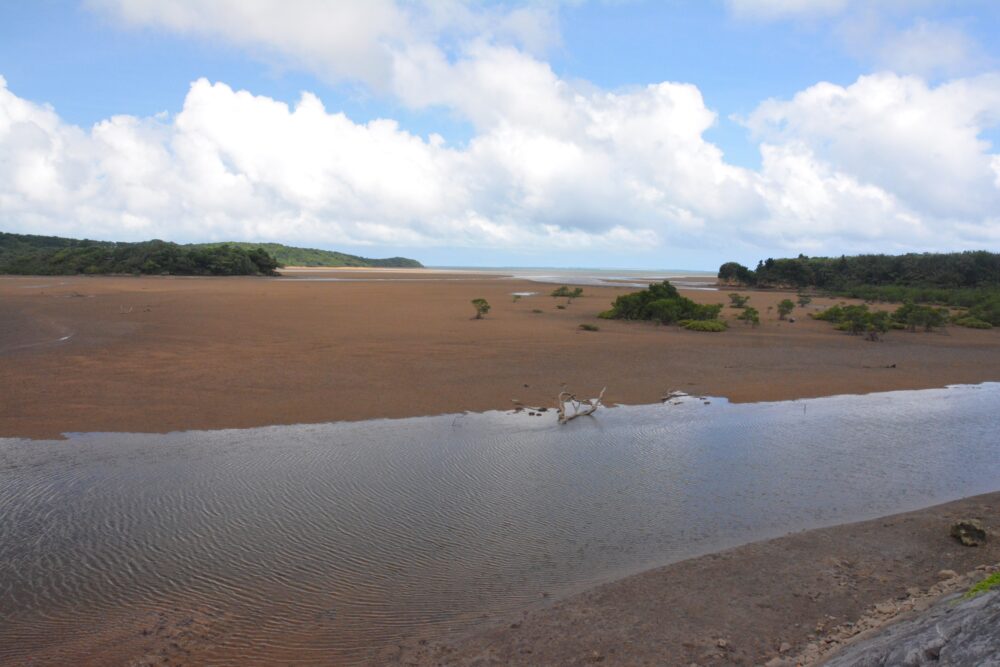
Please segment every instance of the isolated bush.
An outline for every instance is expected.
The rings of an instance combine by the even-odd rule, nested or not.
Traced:
[[[587,323],[578,325],[580,330],[595,332],[599,331],[599,327],[595,325]]]
[[[685,319],[709,320],[716,319],[723,308],[723,304],[702,305],[680,295],[674,286],[667,281],[652,284],[645,290],[620,296],[614,301],[610,310],[598,315],[605,319],[619,319],[656,321],[662,324],[673,324]]]
[[[898,308],[892,315],[893,320],[904,325],[911,331],[921,328],[928,332],[936,328],[942,328],[947,324],[949,317],[948,309],[944,308],[921,305],[908,302]]]
[[[882,336],[891,329],[904,328],[904,326],[895,320],[895,316],[881,310],[871,311],[866,303],[861,305],[835,306],[811,315],[814,319],[828,321],[834,324],[836,329],[855,335],[865,334],[867,339],[873,341],[881,340]]]
[[[689,320],[682,323],[683,328],[694,331],[705,332],[723,332],[728,328],[725,322],[718,320]]]
[[[583,292],[582,288],[578,287],[571,289],[567,286],[564,285],[553,291],[550,295],[553,297],[566,297],[570,299],[577,298],[581,296]]]
[[[737,319],[742,320],[747,324],[754,327],[758,326],[760,322],[759,311],[755,308],[747,306],[740,315],[737,316]]]
[[[734,308],[744,308],[747,304],[751,297],[746,296],[736,293],[730,293],[728,296],[730,300],[730,306]]]
[[[777,308],[780,320],[784,320],[794,309],[795,305],[791,300],[786,298],[778,303]]]
[[[969,316],[989,323],[994,326],[1000,326],[1000,295],[994,295],[979,302],[971,306],[969,310]]]
[[[471,302],[476,311],[476,315],[474,319],[482,319],[490,311],[491,307],[487,300],[482,298],[475,298]]]
[[[994,325],[984,320],[969,316],[967,316],[955,320],[954,323],[959,326],[978,329],[991,329]]]
[[[836,305],[815,313],[810,313],[809,316],[814,319],[836,323],[840,322],[843,317],[843,307]]]

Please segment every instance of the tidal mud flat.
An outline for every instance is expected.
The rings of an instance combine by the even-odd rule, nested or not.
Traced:
[[[512,399],[552,408],[564,384],[576,393],[593,395],[606,386],[608,403],[651,404],[672,390],[726,397],[737,403],[932,387],[1000,380],[1000,332],[949,327],[945,333],[891,332],[882,343],[868,343],[796,311],[794,324],[767,313],[787,292],[748,292],[764,321],[755,329],[733,319],[740,312],[726,307],[729,332],[709,334],[643,323],[600,320],[596,315],[634,287],[584,286],[584,295],[570,303],[546,295],[553,285],[494,275],[356,269],[347,271],[295,272],[289,278],[344,276],[353,283],[258,278],[2,277],[0,281],[0,436],[55,438],[66,432],[122,431],[159,432],[405,417],[510,408]],[[726,302],[726,293],[691,290],[684,294],[702,303]],[[493,307],[485,320],[474,320],[470,299],[485,297]],[[816,298],[807,311],[834,304],[836,300]],[[598,327],[598,331],[580,331],[580,324]],[[537,293],[513,300],[516,292]]]
[[[965,572],[997,555],[991,549],[965,550],[947,536],[946,516],[970,511],[995,527],[997,493],[889,520],[829,528],[836,524],[912,510],[961,497],[997,491],[1000,469],[994,423],[1000,384],[748,405],[691,397],[673,403],[609,409],[559,427],[553,416],[498,413],[168,434],[81,433],[63,441],[0,440],[0,503],[9,508],[0,527],[0,561],[6,565],[0,592],[0,658],[14,664],[126,664],[135,660],[195,664],[346,663],[473,658],[483,652],[525,664],[582,660],[593,653],[623,665],[651,659],[666,646],[720,664],[752,664],[778,638],[796,647],[817,630],[802,621],[791,634],[772,633],[794,613],[847,619],[869,600],[927,582],[942,568]]]

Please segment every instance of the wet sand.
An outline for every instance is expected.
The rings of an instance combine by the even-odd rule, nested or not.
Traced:
[[[764,401],[1000,380],[1000,332],[949,327],[944,333],[891,332],[883,343],[870,343],[794,312],[796,323],[779,321],[771,308],[788,293],[749,292],[764,321],[756,330],[736,321],[734,308],[723,311],[732,328],[721,334],[692,332],[650,324],[597,319],[617,295],[635,290],[627,287],[590,287],[573,303],[547,296],[553,285],[470,274],[357,270],[294,272],[290,280],[254,278],[0,277],[0,436],[56,437],[65,432],[106,431],[160,432],[397,417],[510,408],[513,398],[528,404],[552,406],[563,386],[591,397],[607,386],[606,402],[653,403],[672,390],[727,397],[735,401]],[[484,297],[493,305],[486,320],[474,320],[470,299]],[[685,291],[699,302],[729,302],[724,291]],[[351,278],[350,282],[300,280],[308,276]],[[511,292],[541,292],[514,303]],[[831,305],[835,300],[816,298],[809,309]],[[596,324],[598,332],[580,331],[579,324]]]
[[[803,532],[699,557],[629,577],[509,618],[452,644],[418,638],[383,652],[372,664],[441,665],[697,665],[704,667],[734,665],[813,665],[865,628],[874,628],[924,608],[944,593],[965,589],[1000,564],[1000,493],[993,493],[890,517]],[[979,517],[993,539],[981,547],[964,547],[948,535],[951,522],[965,517]]]
[[[861,632],[914,614],[948,592],[964,590],[1000,565],[1000,493],[992,493],[889,517],[797,533],[679,562],[606,584],[564,599],[541,599],[517,616],[485,618],[469,635],[448,642],[420,633],[376,652],[366,665],[431,665],[698,665],[705,667],[738,665],[811,666]],[[211,654],[219,665],[231,662],[216,653],[232,622],[228,615],[179,600],[159,600],[164,611],[110,613],[91,634],[53,638],[52,645],[33,654],[27,665],[199,665]],[[964,517],[980,517],[992,537],[983,547],[963,547],[947,534],[951,522]],[[286,664],[332,664],[313,652],[286,655]]]

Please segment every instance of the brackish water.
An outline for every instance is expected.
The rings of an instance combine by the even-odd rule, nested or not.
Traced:
[[[213,619],[211,645],[193,656],[200,664],[339,663],[355,661],[407,635],[419,637],[461,632],[488,616],[506,613],[622,575],[733,545],[792,531],[908,510],[1000,489],[1000,383],[942,389],[742,405],[688,398],[677,404],[610,408],[560,427],[551,411],[539,416],[500,413],[166,434],[81,434],[64,441],[0,440],[0,664],[16,664],[53,645],[85,646],[90,636],[154,611],[178,619],[194,608]]]

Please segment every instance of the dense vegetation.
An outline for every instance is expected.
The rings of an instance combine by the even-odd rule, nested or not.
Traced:
[[[129,273],[191,275],[273,275],[276,268],[286,265],[312,266],[389,267],[421,267],[420,262],[405,258],[370,259],[331,251],[291,247],[273,243],[257,244],[241,242],[182,245],[158,240],[135,243],[119,243],[44,236],[12,234],[0,232],[0,274],[64,275],[69,274],[124,274]]]
[[[788,287],[793,288],[812,287],[820,289],[841,290],[856,286],[873,286],[936,288],[942,289],[1000,287],[1000,254],[982,251],[943,254],[863,255],[836,258],[799,256],[795,258],[769,259],[760,262],[753,272],[733,261],[720,266],[719,279],[729,284],[768,287]]]
[[[869,310],[868,304],[854,305],[836,305],[818,313],[810,314],[813,318],[830,322],[839,329],[855,335],[865,333],[870,340],[877,340],[890,329],[902,329],[930,331],[943,327],[948,323],[950,314],[948,309],[910,303],[906,303],[891,313],[880,310]],[[986,323],[983,328],[990,328]]]
[[[282,266],[335,267],[418,268],[422,268],[422,264],[415,260],[402,257],[395,257],[380,259],[362,257],[333,251],[309,248],[292,247],[276,243],[267,243],[257,244],[241,242],[234,242],[223,244],[198,244],[193,247],[210,247],[222,245],[228,245],[247,249],[262,248],[275,258]]]
[[[604,319],[650,320],[665,324],[673,324],[691,320],[716,320],[722,308],[722,304],[702,305],[680,295],[675,287],[666,280],[661,283],[653,284],[644,290],[620,296],[613,302],[611,309],[600,314]]]
[[[871,301],[933,304],[969,309],[967,314],[956,318],[956,323],[969,322],[968,326],[981,326],[982,322],[1000,327],[1000,254],[981,251],[942,254],[867,255],[833,258],[800,256],[796,258],[769,259],[759,262],[754,271],[733,261],[720,266],[718,277],[725,284],[757,287],[810,288],[828,293]]]
[[[273,275],[280,264],[262,248],[247,248],[224,244],[205,247],[185,246],[158,240],[136,243],[119,243],[0,233],[0,274],[58,275],[81,274],[154,274],[193,275]]]

